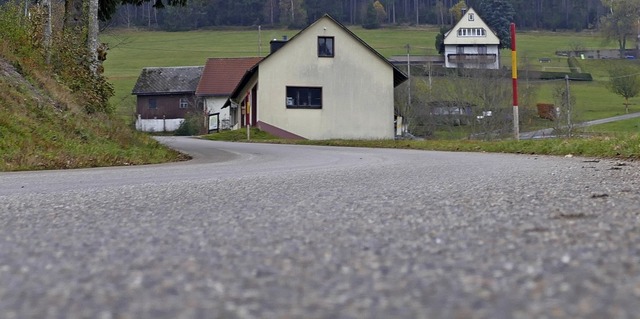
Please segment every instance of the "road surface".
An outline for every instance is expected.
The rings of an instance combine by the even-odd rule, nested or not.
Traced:
[[[0,173],[0,318],[474,318],[636,318],[640,312],[640,175],[637,164],[608,160],[518,155],[251,144],[214,142],[190,138],[166,137],[161,141],[194,155],[193,161],[161,165],[37,172]]]

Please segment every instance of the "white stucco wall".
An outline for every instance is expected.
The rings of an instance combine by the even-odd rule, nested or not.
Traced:
[[[333,138],[356,139],[390,139],[394,137],[393,115],[394,101],[393,68],[328,18],[323,18],[300,34],[277,52],[261,63],[259,67],[258,101],[258,120],[290,132],[308,139],[329,139]],[[322,109],[286,109],[286,86],[322,87]],[[317,57],[317,36],[335,36],[335,56],[331,58]]]
[[[176,131],[184,120],[185,119],[144,119],[138,118],[135,124],[136,130],[146,132],[167,132]]]
[[[486,46],[487,54],[496,54],[496,60],[494,63],[484,64],[464,63],[464,68],[473,68],[496,69],[500,67],[499,51],[498,47],[500,43],[500,39],[496,35],[473,9],[469,9],[450,31],[449,31],[444,39],[445,51],[445,67],[450,68],[462,67],[456,63],[451,63],[448,57],[451,54],[457,54],[457,46],[464,46],[464,54],[478,54],[478,46],[482,45]],[[464,36],[458,35],[459,29],[476,28],[484,29],[486,33],[484,35]]]
[[[204,106],[207,114],[212,114],[219,113],[220,125],[220,129],[230,129],[232,124],[230,121],[230,107],[222,108],[229,97],[205,97],[204,100],[205,105]]]

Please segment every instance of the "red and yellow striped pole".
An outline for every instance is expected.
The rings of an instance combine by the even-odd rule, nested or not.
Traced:
[[[510,28],[511,37],[512,59],[512,76],[513,98],[513,120],[515,140],[519,140],[519,122],[518,99],[518,86],[517,79],[518,75],[517,68],[517,61],[516,38],[516,32],[515,23],[511,23]]]

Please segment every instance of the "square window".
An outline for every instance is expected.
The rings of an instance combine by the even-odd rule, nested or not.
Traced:
[[[148,100],[148,108],[151,109],[157,109],[157,103],[156,99],[151,98],[151,99]]]
[[[286,87],[286,108],[298,108],[321,109],[322,107],[322,88],[318,87]]]
[[[334,57],[334,37],[318,37],[318,57]]]
[[[179,106],[181,109],[185,109],[188,108],[189,102],[188,103],[188,99],[184,98],[181,98],[180,101]]]

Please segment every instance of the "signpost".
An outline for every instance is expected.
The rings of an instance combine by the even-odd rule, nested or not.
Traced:
[[[512,75],[513,97],[513,117],[514,135],[516,140],[519,140],[519,122],[518,99],[518,90],[517,75],[518,77],[517,68],[517,62],[516,39],[516,31],[515,23],[511,23],[510,28],[511,37],[512,59]]]

